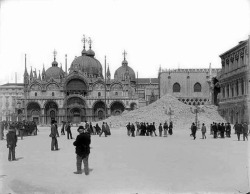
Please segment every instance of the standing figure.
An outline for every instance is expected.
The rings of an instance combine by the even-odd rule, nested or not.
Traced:
[[[10,126],[9,129],[9,131],[6,136],[7,144],[7,148],[9,148],[9,152],[8,159],[10,161],[16,160],[15,155],[15,149],[17,142],[17,137],[16,132],[14,128],[14,126]]]
[[[89,133],[84,130],[83,126],[79,126],[78,130],[79,134],[76,138],[76,141],[72,144],[77,147],[75,148],[76,158],[76,163],[77,171],[73,173],[78,174],[82,174],[82,161],[84,165],[84,169],[85,175],[88,175],[89,173],[88,158],[90,153],[90,149],[91,137]]]
[[[196,123],[192,123],[191,130],[192,132],[192,136],[194,137],[194,141],[196,139],[196,135],[197,127],[195,124]]]
[[[130,121],[126,127],[127,129],[127,135],[130,136],[130,129],[131,131]]]
[[[205,138],[206,140],[206,134],[205,136],[206,132],[206,127],[204,123],[203,122],[201,130],[202,134],[202,139],[204,139]]]
[[[172,135],[173,133],[173,123],[174,122],[170,121],[169,128],[169,134]]]
[[[68,138],[73,139],[72,136],[71,129],[71,125],[70,121],[68,121],[65,127],[67,129],[65,129],[67,133],[67,139],[70,139]]]
[[[65,131],[64,130],[65,126],[65,122],[63,120],[62,122],[61,135],[65,135]]]
[[[159,129],[159,136],[162,137],[162,133],[163,129],[162,124],[160,122]]]
[[[213,125],[213,132],[214,138],[217,138],[217,130],[218,132],[217,128],[217,124],[215,122]]]
[[[133,123],[131,125],[131,136],[134,137],[135,137],[135,127]]]
[[[103,132],[105,135],[105,137],[107,137],[106,126],[104,121],[102,125],[102,130],[100,134],[99,135],[100,138]]]
[[[4,138],[4,123],[2,122],[0,122],[0,140],[3,140]]]
[[[245,121],[243,124],[243,139],[245,142],[245,138],[248,142],[248,125]]]
[[[152,127],[152,132],[153,132],[155,136],[157,136],[156,132],[155,123],[154,121]]]
[[[99,135],[101,131],[101,129],[98,124],[97,122],[95,127],[96,131],[96,134]]]
[[[237,135],[238,141],[240,141],[240,135],[242,132],[242,125],[236,122],[236,123],[234,127]]]
[[[57,135],[58,131],[57,133],[57,128],[55,124],[55,120],[52,120],[51,123],[51,132],[49,136],[52,138],[51,145],[51,151],[58,150],[59,150],[58,147]]]
[[[163,126],[164,132],[164,137],[167,137],[168,135],[167,136],[168,132],[168,124],[166,120]]]
[[[107,135],[111,135],[111,133],[109,125],[108,126],[107,121],[105,125],[106,131],[106,132]]]

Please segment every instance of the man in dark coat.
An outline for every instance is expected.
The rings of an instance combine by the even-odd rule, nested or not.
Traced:
[[[76,158],[76,163],[77,171],[73,173],[78,174],[82,174],[82,168],[81,170],[82,164],[83,161],[84,165],[84,169],[85,175],[88,175],[89,173],[88,159],[90,152],[90,147],[91,139],[90,134],[85,131],[84,130],[83,126],[79,126],[78,131],[80,133],[77,137],[75,142],[72,144],[77,147],[75,148]]]
[[[9,131],[6,136],[7,144],[7,148],[9,148],[9,152],[8,159],[10,161],[16,160],[15,155],[15,149],[17,142],[17,137],[16,132],[14,128],[14,126],[10,125],[10,127]]]
[[[65,122],[63,120],[62,122],[61,135],[65,135],[65,131],[64,130],[65,126]]]
[[[126,125],[127,131],[127,135],[130,136],[131,131],[131,127],[130,122]]]
[[[105,135],[106,138],[107,136],[107,134],[105,122],[103,122],[102,127],[101,134],[100,132],[99,136],[100,138],[103,132]]]
[[[133,137],[135,137],[135,127],[133,123],[132,123],[130,127],[131,135]]]
[[[243,131],[242,129],[243,133],[243,141],[245,141],[245,138],[248,142],[248,126],[247,122],[244,122],[242,126],[243,126]]]
[[[237,136],[239,142],[240,140],[240,136],[243,130],[242,129],[242,125],[236,122],[235,127],[234,125]]]
[[[70,139],[68,138],[73,139],[72,136],[71,129],[71,125],[70,121],[68,121],[65,127],[65,129],[67,133],[67,139]]]
[[[57,137],[58,133],[57,128],[55,124],[55,120],[52,120],[51,125],[51,132],[49,136],[52,138],[51,145],[51,151],[58,150],[59,150],[58,148],[58,144]]]
[[[192,132],[192,136],[194,137],[194,141],[196,139],[196,135],[197,127],[194,123],[192,123],[191,130]]]

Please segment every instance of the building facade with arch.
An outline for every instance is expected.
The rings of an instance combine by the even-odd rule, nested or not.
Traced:
[[[221,74],[219,77],[219,82],[221,90],[220,96],[219,111],[220,113],[228,122],[233,123],[239,122],[240,123],[245,122],[249,122],[249,103],[250,105],[249,96],[250,87],[249,80],[249,70],[250,66],[249,61],[249,52],[250,38],[246,39],[248,40],[241,41],[235,46],[227,51],[220,55],[222,68]]]
[[[217,104],[217,96],[219,92],[215,90],[215,86],[213,84],[213,80],[216,80],[217,76],[221,69],[211,68],[204,69],[180,69],[164,70],[160,68],[158,76],[159,82],[159,93],[160,97],[166,94],[174,95],[180,101],[186,104],[191,105]]]
[[[138,96],[136,92],[136,77],[132,68],[128,66],[128,63],[126,59],[126,54],[124,51],[124,58],[120,67],[114,72],[114,79],[111,79],[110,71],[108,66],[105,80],[105,73],[102,65],[95,57],[95,53],[91,48],[91,42],[89,45],[89,50],[85,50],[85,42],[80,56],[76,57],[72,62],[69,69],[67,66],[67,56],[65,56],[65,72],[58,64],[56,60],[56,52],[54,52],[54,60],[48,69],[43,68],[42,73],[37,74],[36,72],[31,69],[30,73],[28,73],[25,62],[24,81],[24,94],[20,102],[22,105],[17,111],[22,112],[23,118],[29,121],[35,121],[40,124],[50,124],[52,120],[56,120],[60,123],[63,121],[70,121],[73,123],[77,123],[87,121],[99,121],[111,115],[119,115],[125,110],[132,110],[137,108],[139,104],[138,100]]]

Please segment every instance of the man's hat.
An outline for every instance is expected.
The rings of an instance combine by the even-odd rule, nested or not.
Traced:
[[[84,127],[82,126],[78,126],[80,127],[76,130],[80,133],[84,132]]]

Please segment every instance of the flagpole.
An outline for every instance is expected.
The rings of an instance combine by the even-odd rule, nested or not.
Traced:
[[[105,57],[105,70],[104,75],[105,73],[105,80],[104,78],[105,84],[105,92],[104,96],[105,100],[104,98],[105,104],[105,114],[104,115],[106,120],[106,55]]]

